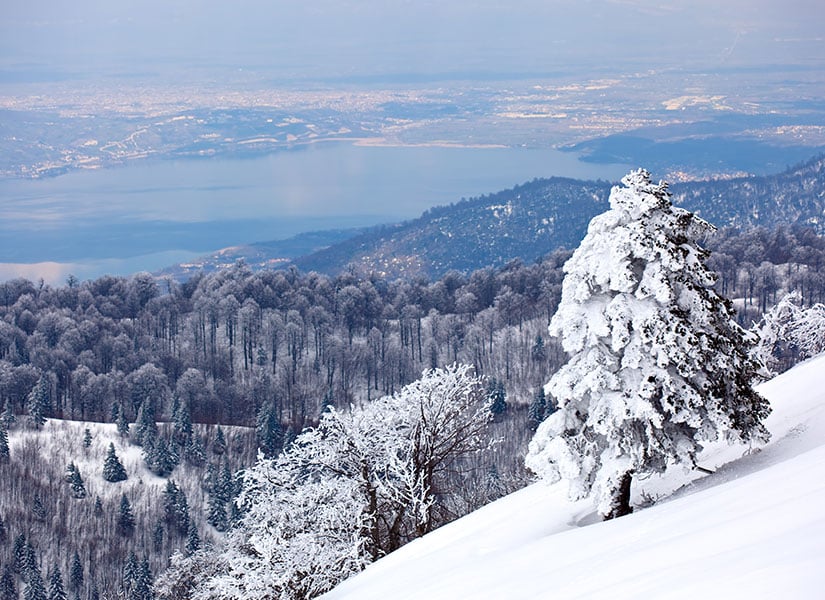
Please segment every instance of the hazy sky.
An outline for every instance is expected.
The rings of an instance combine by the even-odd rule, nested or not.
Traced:
[[[610,69],[629,67],[687,65],[704,68],[821,62],[825,56],[825,5],[819,0],[309,0],[6,0],[0,15],[0,66],[13,71],[67,71],[75,75],[174,72],[184,67],[194,74],[222,67],[271,73],[280,77],[318,77],[410,73],[491,72],[551,72],[561,69],[592,67]]]

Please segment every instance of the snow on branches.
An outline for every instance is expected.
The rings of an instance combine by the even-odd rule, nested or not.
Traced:
[[[637,170],[626,176],[610,194],[610,210],[592,219],[585,238],[566,264],[561,303],[549,326],[550,334],[559,338],[570,359],[549,381],[545,390],[555,398],[560,409],[539,425],[526,458],[527,467],[550,481],[568,480],[571,498],[581,498],[593,493],[598,511],[606,518],[628,513],[632,475],[661,472],[672,462],[692,464],[703,442],[723,437],[730,440],[765,439],[768,434],[761,422],[770,411],[766,401],[750,387],[756,365],[748,358],[745,332],[734,322],[731,304],[713,291],[714,276],[705,265],[708,254],[698,242],[713,227],[687,211],[673,206],[665,183],[653,184],[646,170]]]
[[[445,522],[440,506],[453,490],[452,467],[464,456],[486,446],[482,432],[491,418],[482,381],[464,364],[425,372],[422,377],[397,393],[343,413],[331,407],[322,416],[318,427],[301,433],[284,453],[274,459],[260,456],[256,465],[245,472],[239,502],[245,513],[238,527],[231,531],[216,574],[197,586],[193,598],[295,599],[317,597],[374,560]],[[173,576],[166,587],[174,588]]]

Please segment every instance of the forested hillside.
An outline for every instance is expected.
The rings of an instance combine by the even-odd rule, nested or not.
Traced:
[[[516,258],[530,262],[558,248],[574,248],[582,238],[591,218],[605,209],[611,186],[609,182],[589,182],[560,178],[534,180],[512,189],[429,210],[419,218],[405,223],[377,228],[294,261],[299,268],[335,274],[351,265],[360,272],[377,272],[393,276],[414,276],[418,274],[439,277],[452,269],[468,272],[486,266],[500,266]],[[825,157],[819,157],[777,175],[674,184],[671,188],[674,203],[694,212],[718,227],[732,226],[740,228],[788,226],[809,226],[819,233],[824,232],[825,188]]]
[[[0,486],[0,518],[6,523],[0,562],[9,566],[11,579],[20,586],[19,574],[14,574],[15,539],[22,550],[31,547],[44,574],[54,566],[66,577],[76,550],[90,590],[89,578],[94,568],[117,574],[94,584],[110,592],[132,580],[120,576],[132,552],[154,575],[166,567],[170,550],[186,545],[189,532],[166,515],[157,546],[151,534],[164,513],[165,480],[183,484],[195,532],[203,541],[214,535],[232,519],[226,492],[214,493],[215,474],[251,464],[255,445],[273,457],[307,426],[316,425],[326,405],[347,413],[351,406],[396,393],[430,368],[465,362],[483,379],[494,417],[487,435],[501,442],[490,451],[470,457],[462,469],[462,493],[452,504],[453,517],[522,486],[528,480],[520,459],[535,427],[554,405],[541,394],[542,383],[566,360],[554,340],[546,338],[547,323],[558,305],[566,251],[555,252],[531,264],[514,261],[498,269],[484,268],[465,275],[452,270],[435,281],[423,277],[391,280],[350,270],[334,277],[294,270],[253,272],[241,262],[226,270],[178,283],[144,274],[51,286],[16,279],[0,284],[0,405],[10,441],[8,457],[0,466],[3,478],[13,477],[21,485]],[[712,250],[709,265],[720,273],[717,290],[736,301],[740,322],[749,327],[788,290],[799,291],[801,306],[825,301],[825,241],[810,228],[725,229],[706,241]],[[116,540],[117,551],[102,554],[89,546],[85,532],[78,538],[78,547],[64,541],[54,550],[48,539],[66,539],[66,526],[95,512],[95,497],[100,495],[104,515],[95,548],[109,547]],[[46,419],[76,419],[90,423],[91,442],[86,447],[84,426],[72,426],[60,434],[60,453],[44,442],[41,428]],[[125,464],[130,481],[124,485],[103,481],[102,471],[110,440]],[[123,536],[117,528],[123,493],[105,494],[122,486],[141,535]],[[245,433],[237,452],[221,452],[217,428]],[[783,344],[781,367],[788,367],[802,351],[792,344]],[[74,498],[72,462],[86,487],[86,499]]]

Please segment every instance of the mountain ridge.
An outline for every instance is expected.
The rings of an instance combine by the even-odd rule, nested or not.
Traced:
[[[302,235],[280,243],[278,257],[267,253],[267,242],[250,245],[232,255],[235,260],[249,258],[253,268],[294,266],[305,272],[312,271],[333,275],[348,269],[363,273],[373,272],[390,277],[439,277],[451,270],[466,272],[487,266],[499,267],[515,259],[531,262],[557,249],[575,247],[581,239],[591,218],[606,209],[608,196],[613,183],[599,180],[587,181],[561,177],[533,180],[505,190],[430,209],[417,218],[398,223],[374,226],[360,230],[336,230],[337,236],[316,235],[314,251],[303,253],[288,249],[292,241],[301,242]],[[717,227],[729,226],[743,228],[785,225],[812,227],[821,235],[825,230],[825,155],[818,156],[774,175],[679,183],[670,186],[673,202],[697,214]],[[245,248],[255,250],[244,254]]]

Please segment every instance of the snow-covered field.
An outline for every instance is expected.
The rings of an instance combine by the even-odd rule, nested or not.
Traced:
[[[598,522],[589,501],[569,502],[563,486],[538,483],[490,505],[398,550],[326,595],[324,599],[471,599],[666,598],[825,598],[825,355],[821,355],[762,385],[759,389],[771,402],[774,411],[767,421],[773,440],[761,449],[718,445],[707,448],[698,464],[716,472],[710,476],[676,467],[662,477],[633,482],[635,503],[658,497],[657,504],[614,521]]]

